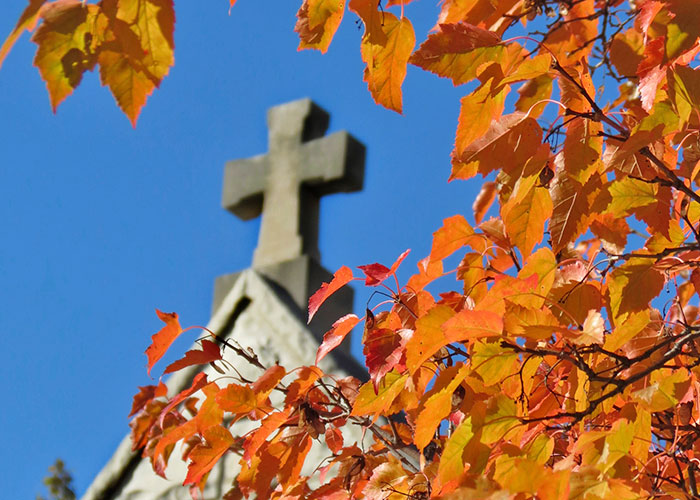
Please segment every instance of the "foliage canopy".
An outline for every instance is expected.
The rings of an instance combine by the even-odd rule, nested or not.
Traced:
[[[227,348],[260,369],[260,378],[221,386],[201,373],[184,392],[167,399],[165,385],[142,387],[132,407],[133,441],[162,476],[175,443],[182,442],[189,467],[185,481],[195,497],[224,453],[241,453],[242,472],[227,498],[255,495],[262,498],[579,498],[697,497],[700,442],[700,322],[698,315],[700,244],[700,69],[696,69],[700,47],[700,0],[442,0],[435,27],[416,49],[409,0],[304,0],[298,12],[299,48],[326,51],[348,10],[360,18],[365,28],[360,46],[369,91],[379,105],[400,112],[406,67],[411,64],[470,89],[461,100],[450,179],[486,178],[473,207],[473,225],[462,214],[449,217],[433,235],[432,250],[408,281],[401,285],[395,275],[405,253],[390,267],[373,263],[354,272],[345,266],[309,302],[310,317],[332,293],[354,279],[384,290],[391,298],[360,317],[350,314],[336,321],[318,350],[317,363],[361,323],[369,382],[333,378],[315,367],[262,366],[255,354],[232,344],[219,345],[209,340],[166,369],[166,374],[194,364],[216,363]],[[132,123],[173,63],[174,6],[172,0],[103,0],[96,2],[32,0],[0,51],[0,63],[16,39],[27,29],[38,46],[35,63],[46,83],[54,108],[74,90],[85,71],[96,69]],[[176,313],[158,313],[165,324],[148,349],[149,372],[182,330]],[[301,466],[313,440],[324,441],[331,453],[319,486],[303,475]],[[361,426],[374,437],[370,449],[343,440],[344,426]],[[245,436],[232,436],[228,423],[244,418],[260,424]],[[456,276],[460,288],[435,295],[434,290]],[[281,405],[271,405],[270,394],[276,390],[286,395]]]

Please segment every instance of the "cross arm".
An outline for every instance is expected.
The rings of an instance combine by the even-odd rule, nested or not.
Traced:
[[[222,206],[242,220],[247,220],[257,217],[262,212],[262,200],[269,168],[269,162],[266,155],[260,155],[249,158],[230,161],[225,164],[224,178],[222,198]]]
[[[363,187],[364,174],[365,146],[344,130],[303,144],[303,165],[300,180],[312,187],[320,195],[338,192],[350,192],[359,190]]]

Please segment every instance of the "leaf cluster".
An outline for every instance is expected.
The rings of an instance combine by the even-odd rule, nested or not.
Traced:
[[[396,274],[405,253],[390,267],[374,263],[354,271],[344,266],[309,301],[310,318],[331,294],[356,279],[387,297],[360,317],[348,313],[325,336],[312,367],[263,366],[254,351],[214,336],[165,370],[171,373],[193,364],[212,363],[223,377],[212,380],[201,372],[187,389],[169,398],[164,384],[140,388],[132,410],[132,442],[163,476],[176,443],[189,468],[184,482],[196,498],[214,465],[227,453],[239,454],[241,471],[228,497],[345,499],[452,498],[690,498],[700,496],[697,483],[700,447],[700,269],[700,71],[696,67],[700,48],[700,0],[442,0],[434,28],[416,49],[409,0],[304,0],[296,17],[301,49],[326,51],[348,10],[360,18],[365,28],[360,44],[368,89],[379,105],[401,112],[403,83],[408,63],[464,87],[452,156],[451,180],[485,178],[473,208],[473,224],[460,214],[446,219],[433,235],[431,253],[418,262],[418,271],[402,285]],[[56,104],[72,90],[84,70],[100,65],[103,82],[143,101],[171,65],[172,5],[164,0],[103,0],[96,4],[32,1],[0,53],[0,59],[22,30],[36,28],[37,62]],[[361,328],[368,382],[325,374],[317,365],[356,328]],[[166,324],[148,348],[149,372],[183,330],[175,314],[158,313]],[[325,463],[303,465],[315,440],[329,449]],[[122,78],[118,64],[132,74],[145,71],[156,78]],[[350,439],[349,428],[361,428],[371,442]],[[254,366],[260,374],[246,379],[235,366]],[[238,421],[246,421],[251,431],[234,436]],[[234,364],[223,358],[222,349],[238,359]]]

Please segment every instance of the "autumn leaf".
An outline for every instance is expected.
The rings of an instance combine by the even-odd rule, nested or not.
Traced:
[[[551,198],[553,205],[551,218],[549,223],[552,251],[558,252],[574,241],[587,229],[590,223],[591,206],[593,202],[592,198],[599,187],[599,182],[590,181],[583,185],[562,172],[558,172],[550,189]]]
[[[475,223],[480,223],[493,202],[497,193],[498,188],[496,183],[492,181],[489,181],[484,183],[472,206],[474,213]]]
[[[94,69],[97,60],[95,53],[97,41],[103,37],[104,23],[101,19],[99,6],[90,4],[84,4],[76,0],[64,0],[44,6],[40,11],[43,22],[31,38],[38,46],[34,62],[47,86],[53,111],[56,112],[57,107],[80,84],[84,72]]]
[[[366,65],[364,78],[375,101],[385,107],[400,113],[402,112],[402,94],[401,87],[406,75],[408,60],[415,44],[415,37],[412,25],[408,18],[399,19],[391,13],[385,12],[382,16],[383,20],[381,26],[387,40],[380,43],[375,41],[369,36],[365,36],[362,41],[361,50],[362,58]],[[349,3],[352,7],[353,0]]]
[[[442,324],[442,328],[445,339],[449,342],[465,342],[467,340],[501,336],[503,329],[503,320],[502,316],[490,311],[480,311],[464,309],[450,318]]]
[[[189,388],[185,389],[171,399],[161,412],[159,419],[161,426],[164,419],[170,410],[190,396],[206,386],[208,382],[206,374],[199,372],[194,378]]]
[[[438,468],[438,476],[441,485],[458,480],[464,472],[465,464],[463,457],[464,450],[468,443],[474,435],[471,421],[471,417],[468,417],[458,425],[446,442]]]
[[[471,81],[477,74],[477,70],[482,66],[498,60],[505,50],[505,46],[500,44],[500,37],[492,32],[467,23],[440,24],[438,32],[430,36],[411,57],[410,62],[415,65],[432,72],[442,77],[450,78],[455,86]]]
[[[15,27],[0,48],[0,69],[9,52],[24,31],[33,31],[41,15],[41,11],[48,0],[29,0],[29,4],[22,13]]]
[[[203,431],[203,436],[206,442],[195,447],[190,454],[190,463],[188,467],[187,475],[183,484],[198,484],[202,477],[206,474],[214,467],[221,457],[233,444],[234,440],[230,432],[225,428],[220,426],[216,426]]]
[[[385,19],[384,17],[385,13],[378,10],[379,0],[349,0],[348,8],[362,19],[365,29],[363,40],[367,40],[368,43],[380,45],[385,45],[387,41],[387,36],[383,27]]]
[[[407,379],[407,374],[400,375],[396,370],[388,372],[380,383],[376,393],[372,382],[368,382],[362,385],[350,415],[355,416],[365,416],[372,415],[375,417],[385,412],[392,404],[404,388],[405,383]]]
[[[426,393],[419,407],[415,426],[414,443],[419,450],[424,449],[432,439],[441,421],[447,417],[451,411],[453,394],[457,388],[468,374],[469,365],[460,364],[448,368],[438,375],[431,390]]]
[[[262,420],[259,428],[253,432],[247,437],[243,446],[244,450],[243,459],[251,466],[253,458],[271,434],[278,430],[289,418],[292,412],[292,407],[287,407],[281,411],[273,413],[269,415]]]
[[[621,318],[628,314],[640,311],[648,307],[651,300],[661,292],[665,283],[664,276],[654,266],[653,262],[633,260],[623,264],[612,271],[608,279],[611,312],[617,324]]]
[[[454,150],[452,160],[453,166],[451,179],[467,179],[479,172],[484,177],[499,166],[504,172],[512,172],[526,164],[528,159],[532,158],[540,148],[542,135],[542,131],[536,120],[520,112],[502,116],[499,120],[492,122],[487,132],[460,151]],[[509,155],[503,155],[503,151],[508,151]]]
[[[535,246],[541,242],[546,221],[552,216],[553,204],[549,192],[543,187],[539,187],[536,183],[538,177],[534,176],[520,178],[516,183],[513,192],[507,202],[501,206],[501,214],[508,236],[520,250],[524,258],[528,257]]]
[[[402,253],[392,265],[390,269],[381,264],[377,263],[367,265],[359,266],[359,269],[362,270],[366,277],[365,282],[365,286],[377,286],[390,276],[394,275],[400,265],[410,252],[410,248]]]
[[[444,220],[442,227],[433,234],[433,242],[430,257],[430,261],[442,260],[464,246],[467,242],[475,233],[472,227],[462,215],[455,215]]]
[[[342,20],[345,7],[345,0],[305,0],[297,13],[297,22],[295,28],[300,37],[299,50],[312,48],[317,49],[324,53],[326,52],[336,31]]]
[[[409,373],[415,373],[425,361],[429,359],[443,347],[451,342],[443,333],[442,325],[455,315],[454,311],[451,307],[444,305],[434,307],[425,315],[420,318],[416,321],[416,330],[411,338],[406,345],[406,363]]]
[[[164,383],[160,382],[157,386],[152,385],[139,387],[139,392],[134,396],[131,410],[128,416],[129,418],[143,409],[152,399],[165,396],[167,393],[167,388]]]
[[[307,323],[311,321],[323,302],[334,293],[353,279],[352,271],[347,266],[342,266],[334,275],[332,281],[329,283],[323,283],[321,286],[309,299],[308,313],[309,315]]]
[[[151,337],[152,342],[145,352],[148,358],[148,374],[150,375],[151,370],[157,361],[161,359],[170,346],[183,331],[179,323],[178,317],[177,313],[166,313],[156,310],[158,317],[167,324],[158,332]]]
[[[351,332],[354,327],[360,320],[355,314],[349,314],[342,317],[335,322],[330,330],[325,334],[322,342],[317,351],[316,359],[315,363],[317,364],[330,352],[342,343],[347,334]]]
[[[136,0],[129,2],[119,2],[115,9],[114,0],[102,0],[106,2],[104,9],[108,14],[112,36],[104,45],[98,56],[102,84],[109,87],[119,106],[128,117],[134,126],[147,99],[154,89],[158,87],[174,62],[174,32],[175,18],[173,0]]]
[[[186,367],[194,365],[206,364],[218,360],[222,359],[220,347],[214,342],[207,340],[202,340],[202,350],[190,350],[185,353],[185,357],[172,363],[165,369],[164,374],[172,373]]]

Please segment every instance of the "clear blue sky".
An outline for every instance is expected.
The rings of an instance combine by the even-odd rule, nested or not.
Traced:
[[[176,66],[151,98],[134,131],[94,73],[87,74],[78,90],[52,115],[44,85],[31,62],[35,48],[26,35],[11,53],[0,72],[0,360],[3,404],[0,411],[2,498],[24,500],[42,491],[41,479],[56,457],[62,457],[74,474],[80,496],[128,431],[127,416],[136,386],[147,384],[144,353],[152,333],[161,327],[153,308],[179,312],[183,325],[207,324],[215,276],[249,267],[260,221],[241,222],[219,207],[224,161],[266,152],[265,111],[270,106],[308,95],[331,113],[330,131],[347,129],[368,147],[365,188],[360,194],[327,196],[323,201],[320,244],[325,266],[332,270],[379,261],[389,264],[407,247],[413,252],[404,265],[410,271],[429,251],[431,235],[445,217],[458,213],[469,214],[478,183],[446,183],[462,89],[454,89],[451,83],[410,67],[404,90],[404,116],[375,106],[363,81],[359,45],[362,31],[349,12],[328,53],[296,52],[295,13],[301,1],[269,2],[239,0],[229,17],[227,0],[212,2],[177,1]],[[423,40],[438,15],[437,1],[426,0],[407,6],[407,12],[423,21],[415,25],[419,42]],[[0,1],[0,40],[8,34],[27,2],[23,0]],[[363,310],[369,293],[361,289],[356,296],[356,309]],[[193,338],[177,344],[183,351]]]

